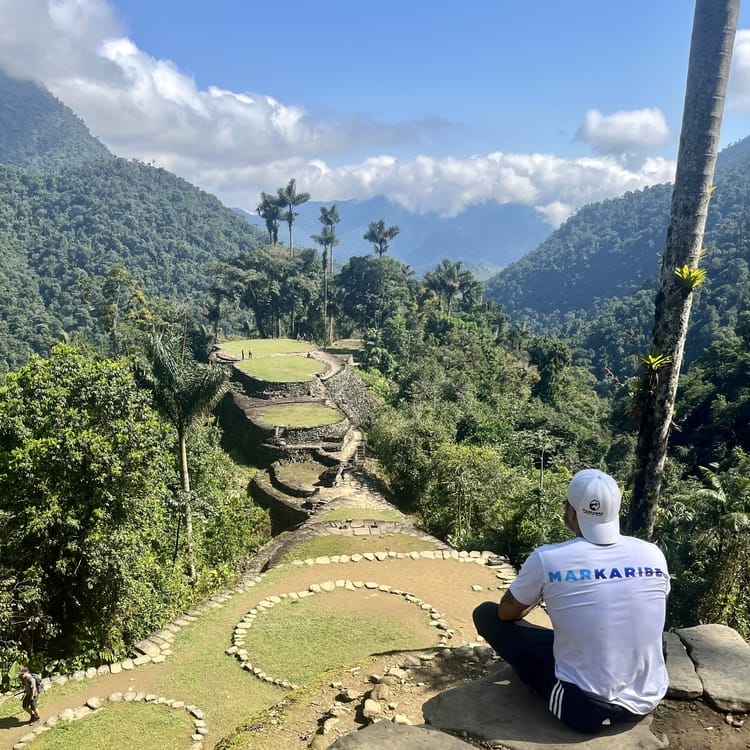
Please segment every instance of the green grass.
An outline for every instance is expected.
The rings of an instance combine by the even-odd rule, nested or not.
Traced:
[[[85,748],[89,750],[111,750],[115,748],[131,748],[141,750],[160,750],[164,748],[187,749],[192,746],[191,736],[194,730],[193,721],[186,711],[151,704],[133,703],[105,703],[102,709],[82,719],[67,723],[62,723],[52,730],[41,735],[33,744],[34,750],[69,750],[73,748]]]
[[[236,727],[243,719],[273,705],[283,697],[285,690],[259,680],[241,669],[236,660],[224,654],[224,649],[231,645],[231,631],[248,610],[248,599],[255,601],[262,597],[261,587],[256,587],[245,595],[235,596],[221,608],[208,611],[197,621],[177,635],[174,644],[174,655],[169,661],[170,667],[159,681],[159,694],[183,697],[205,711],[209,723],[211,744]],[[267,579],[269,583],[281,577],[277,575]]]
[[[245,339],[220,342],[220,347],[229,354],[233,356],[241,356],[242,350],[247,354],[250,349],[254,358],[268,356],[276,354],[305,353],[316,348],[314,344],[308,342],[289,339]]]
[[[334,342],[324,349],[327,353],[339,356],[346,356],[351,355],[356,357],[358,355],[363,351],[363,344],[361,339],[345,339]]]
[[[291,404],[272,405],[253,412],[252,419],[265,428],[279,425],[290,427],[305,428],[333,424],[342,421],[343,415],[336,409],[315,403],[297,403]]]
[[[314,375],[324,372],[327,368],[326,364],[315,359],[296,356],[282,357],[255,358],[236,363],[237,367],[244,372],[259,379],[270,382],[299,382],[311,380]]]
[[[434,640],[434,633],[430,634],[425,620],[423,633],[416,633],[414,628],[392,617],[379,617],[375,614],[343,609],[325,600],[333,594],[324,593],[305,599],[288,601],[277,605],[257,619],[248,633],[245,645],[252,663],[272,676],[301,684],[323,672],[332,668],[351,664],[372,654],[386,651],[419,649]],[[370,591],[345,592],[346,597],[364,597]],[[403,607],[412,606],[404,601]],[[381,596],[393,596],[388,594],[377,594]]]
[[[303,462],[297,462],[280,465],[276,470],[277,477],[283,482],[290,482],[295,484],[308,485],[315,485],[325,468],[322,464],[311,461],[305,461]]]
[[[371,520],[399,522],[404,522],[404,516],[397,511],[385,509],[381,510],[355,507],[340,507],[327,512],[315,518],[316,521],[333,521],[354,519],[361,520]]]
[[[194,704],[206,713],[210,733],[205,748],[211,747],[224,735],[234,730],[241,721],[277,703],[287,691],[261,681],[240,669],[238,662],[224,654],[224,648],[230,646],[232,629],[249,609],[249,603],[263,598],[262,589],[280,579],[287,571],[277,569],[266,575],[262,583],[243,594],[234,596],[221,608],[210,610],[176,636],[172,656],[164,664],[139,667],[134,673],[134,689],[138,690],[138,676],[156,682],[148,691]],[[57,744],[42,745],[42,739],[35,740],[32,747],[46,750],[106,750],[130,748],[134,750],[160,750],[164,748],[189,748],[192,723],[186,712],[159,707],[155,715],[150,711],[157,708],[141,703],[107,704],[100,715],[95,714],[65,728],[56,728],[44,734],[45,741]],[[104,698],[112,692],[107,675],[81,681],[71,681],[63,686],[55,686],[44,693],[39,700],[40,714],[47,717],[46,705],[84,691],[85,696],[77,701],[78,706],[93,694]],[[11,698],[0,705],[0,719],[13,716],[24,717],[18,698]],[[97,733],[92,731],[92,739],[76,733],[88,730],[86,724],[101,722]],[[121,727],[122,719],[117,710],[120,706],[131,709],[126,716],[127,727]],[[166,728],[164,721],[180,721]]]
[[[284,558],[284,562],[288,562],[326,556],[361,554],[365,552],[388,551],[401,552],[405,553],[430,549],[436,549],[434,544],[406,534],[391,534],[383,536],[345,536],[326,534],[308,539],[288,551]]]

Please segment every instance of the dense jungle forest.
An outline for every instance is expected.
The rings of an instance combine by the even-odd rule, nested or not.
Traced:
[[[214,343],[230,337],[304,337],[324,348],[340,337],[364,340],[358,372],[382,403],[367,436],[396,501],[430,531],[458,548],[493,549],[519,564],[536,544],[566,538],[560,504],[572,473],[589,465],[608,470],[628,489],[634,465],[636,369],[653,315],[653,292],[666,226],[670,186],[659,186],[583,208],[532,253],[484,286],[458,261],[445,259],[421,277],[392,255],[400,230],[375,215],[365,236],[373,251],[332,265],[339,216],[336,206],[320,208],[318,235],[294,236],[294,220],[310,196],[297,192],[294,180],[258,197],[267,232],[258,231],[213,197],[160,169],[113,157],[87,140],[61,104],[45,115],[49,94],[20,87],[17,107],[27,113],[43,149],[19,148],[19,133],[0,129],[0,289],[0,521],[7,532],[0,537],[0,662],[27,660],[46,671],[112,659],[175,613],[233,579],[269,533],[268,518],[246,496],[248,469],[226,453],[212,411],[230,386],[225,373],[205,363]],[[750,600],[746,560],[750,545],[750,346],[747,148],[736,148],[724,157],[708,224],[705,286],[696,302],[655,537],[667,553],[673,576],[670,623],[724,622],[750,636]],[[183,444],[192,484],[184,483]]]

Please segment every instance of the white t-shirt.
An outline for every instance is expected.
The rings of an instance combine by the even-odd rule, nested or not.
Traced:
[[[595,545],[580,537],[561,544],[540,546],[529,556],[509,590],[519,603],[531,605],[543,598],[554,629],[554,653],[557,678],[574,684],[586,692],[638,714],[649,713],[666,693],[669,681],[662,650],[662,634],[665,620],[666,600],[670,587],[664,554],[653,544],[622,535],[617,543],[607,546]]]

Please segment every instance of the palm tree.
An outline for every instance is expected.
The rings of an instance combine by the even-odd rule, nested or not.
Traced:
[[[208,321],[211,325],[211,336],[215,345],[218,341],[223,310],[223,302],[231,297],[230,291],[220,286],[213,285],[209,290],[209,297],[201,307],[201,313]]]
[[[176,335],[153,329],[146,346],[150,370],[139,369],[137,375],[140,382],[151,391],[156,409],[176,429],[181,483],[181,491],[178,504],[181,508],[184,520],[189,574],[193,582],[197,577],[193,536],[192,495],[187,453],[187,438],[195,424],[211,410],[228,390],[228,371],[219,365],[198,364],[188,346],[187,325]],[[179,541],[180,527],[178,522],[175,546],[176,551]]]
[[[715,622],[735,626],[738,612],[737,604],[747,587],[747,560],[750,548],[750,480],[742,472],[742,464],[719,475],[714,463],[709,468],[700,467],[702,487],[688,486],[688,491],[674,498],[671,504],[659,514],[661,542],[675,558],[674,565],[679,572],[679,565],[687,566],[693,578],[702,581],[696,614],[702,622]]]
[[[330,342],[330,333],[328,323],[328,292],[329,276],[332,270],[332,253],[333,247],[339,244],[335,231],[335,226],[340,220],[335,204],[329,209],[324,206],[320,206],[320,215],[319,219],[323,226],[320,234],[310,236],[314,241],[323,246],[323,306],[324,346]]]
[[[299,214],[292,209],[297,206],[309,201],[310,197],[310,193],[298,193],[296,190],[296,180],[292,178],[285,188],[280,188],[277,190],[276,205],[281,209],[286,209],[283,215],[283,219],[287,222],[289,229],[289,245],[290,257],[293,257],[292,236],[292,226],[295,219]]]
[[[447,259],[443,259],[433,272],[425,273],[425,286],[436,293],[440,297],[441,307],[450,320],[452,314],[453,302],[457,297],[473,302],[476,295],[478,283],[471,272],[463,269],[461,261],[453,262]]]
[[[279,222],[281,219],[281,208],[276,197],[261,191],[261,201],[256,208],[256,212],[265,222],[269,237],[269,244],[278,244],[278,239]]]
[[[364,235],[364,239],[372,243],[375,254],[381,257],[387,252],[390,243],[400,232],[399,226],[394,226],[387,227],[382,219],[377,222],[370,222],[367,232]]]
[[[719,140],[720,128],[739,8],[739,0],[696,0],[682,128],[667,240],[661,268],[661,281],[656,303],[652,350],[643,360],[644,370],[640,392],[640,420],[633,491],[626,526],[630,533],[642,533],[647,539],[652,536],[657,506],[659,501],[668,441],[694,290],[706,274],[698,268]]]

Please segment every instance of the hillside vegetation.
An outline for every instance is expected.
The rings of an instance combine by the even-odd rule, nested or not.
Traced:
[[[635,373],[638,355],[646,351],[653,317],[654,292],[665,242],[672,186],[660,185],[582,208],[536,249],[488,281],[487,295],[501,304],[515,322],[562,337],[573,346],[578,362],[589,366],[601,377],[606,366],[622,377]],[[742,311],[750,307],[750,141],[746,139],[726,150],[715,178],[716,188],[710,205],[705,237],[706,254],[702,265],[709,273],[694,306],[691,329],[686,346],[686,363],[693,362],[718,335],[731,335]]]
[[[26,81],[20,81],[0,71],[0,163],[14,165],[42,172],[112,158],[110,153],[102,143],[92,137],[83,121],[42,87]]]

